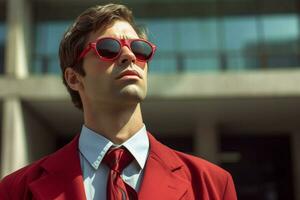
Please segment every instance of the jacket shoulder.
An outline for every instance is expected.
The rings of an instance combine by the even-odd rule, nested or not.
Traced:
[[[65,161],[68,163],[74,163],[74,159],[77,163],[76,157],[78,141],[79,135],[77,135],[73,140],[55,152],[44,157],[37,161],[14,172],[8,175],[1,180],[0,185],[0,199],[6,200],[11,199],[15,200],[27,198],[25,199],[31,199],[32,193],[31,195],[30,187],[35,181],[45,176],[52,170],[60,169],[61,167],[65,167]],[[68,159],[68,161],[65,160]]]
[[[50,156],[45,156],[39,160],[32,163],[19,169],[15,171],[10,174],[6,175],[1,181],[1,183],[6,182],[11,182],[12,179],[21,178],[28,175],[33,174],[40,169],[39,168],[39,167],[41,163],[49,157]]]
[[[184,164],[184,165],[188,171],[195,173],[199,173],[203,175],[207,175],[209,176],[221,178],[226,178],[229,174],[230,176],[229,172],[228,172],[222,168],[202,158],[191,155],[177,151],[174,150],[175,153],[178,157]]]
[[[187,182],[190,186],[190,197],[192,196],[196,199],[237,200],[234,184],[231,175],[227,171],[216,165],[199,157],[194,156],[174,150],[157,141],[151,134],[149,134],[150,142],[152,146],[152,151],[161,161],[169,169],[179,178],[183,181]]]
[[[45,156],[38,160],[8,175],[3,178],[0,183],[0,186],[8,184],[8,185],[22,181],[24,179],[28,180],[32,180],[40,175],[44,172],[44,170],[42,166],[42,164],[47,162],[51,160],[53,162],[57,162],[59,158],[60,159],[64,159],[67,155],[68,156],[72,153],[74,153],[77,147],[79,135],[77,135],[77,136],[73,138],[74,139],[61,148],[54,152],[50,154]]]
[[[0,182],[0,199],[16,199],[10,197],[26,193],[27,187],[27,183],[38,178],[43,174],[43,170],[40,166],[41,163],[49,157],[47,156],[46,156],[41,159],[16,171],[4,177]]]
[[[212,163],[201,158],[183,153],[182,152],[174,151],[180,160],[184,163],[183,166],[187,175],[190,179],[190,181],[193,186],[194,194],[196,194],[200,190],[199,188],[209,196],[213,195],[215,199],[234,200],[236,199],[236,193],[232,177],[230,173],[224,169]]]
[[[158,141],[149,133],[150,144],[152,149],[152,152],[156,154],[164,164],[165,163],[171,170],[175,166],[180,166],[184,169],[186,178],[190,180],[196,175],[198,175],[201,177],[211,177],[212,181],[223,181],[227,179],[230,175],[227,171],[216,165],[199,157],[193,156],[173,149],[163,144]]]

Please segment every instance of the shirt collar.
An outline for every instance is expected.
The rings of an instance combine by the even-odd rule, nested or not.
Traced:
[[[95,170],[97,170],[103,158],[108,150],[113,146],[124,146],[132,154],[139,165],[143,170],[147,159],[149,148],[149,141],[145,125],[136,133],[130,138],[121,145],[116,145],[102,135],[97,133],[83,125],[82,128],[79,140],[79,149],[81,153]]]
[[[149,141],[145,125],[143,125],[143,127],[135,134],[122,144],[122,146],[123,146],[129,150],[129,151],[134,157],[138,163],[142,170],[144,167],[148,156],[149,148]]]

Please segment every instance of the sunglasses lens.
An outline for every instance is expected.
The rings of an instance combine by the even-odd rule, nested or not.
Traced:
[[[152,47],[147,42],[140,40],[136,40],[131,43],[131,49],[132,51],[139,60],[147,61],[151,58],[153,51]]]
[[[111,59],[115,58],[119,53],[121,48],[120,43],[116,40],[108,38],[104,39],[97,42],[96,47],[98,54],[104,58]]]

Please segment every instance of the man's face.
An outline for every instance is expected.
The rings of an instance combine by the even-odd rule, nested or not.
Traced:
[[[130,104],[135,104],[141,101],[145,98],[147,90],[147,63],[143,62],[137,61],[135,56],[127,46],[123,46],[119,57],[112,61],[104,61],[100,60],[95,51],[91,50],[85,55],[83,62],[83,68],[86,73],[85,77],[81,77],[82,85],[81,89],[79,91],[82,101],[88,101],[85,103],[104,105],[117,103],[121,105]],[[134,39],[139,38],[132,26],[128,22],[122,21],[116,21],[105,30],[92,32],[89,37],[87,43],[93,42],[100,38],[107,37],[111,37],[121,39]],[[119,76],[126,71],[136,71],[140,76]]]

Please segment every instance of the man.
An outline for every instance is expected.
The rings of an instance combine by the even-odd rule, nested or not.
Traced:
[[[175,151],[159,143],[151,134],[147,133],[141,114],[140,102],[145,98],[147,90],[147,75],[148,65],[157,47],[146,40],[145,34],[136,28],[130,10],[123,5],[110,4],[90,8],[80,15],[64,36],[61,42],[59,55],[63,74],[63,80],[71,96],[74,105],[83,111],[84,123],[80,134],[73,139],[70,143],[55,153],[13,173],[3,179],[0,185],[0,200],[34,199],[79,200],[106,199],[113,200],[121,199],[162,200],[191,199],[204,200],[236,200],[236,195],[232,179],[229,173],[220,168],[201,159]]]

